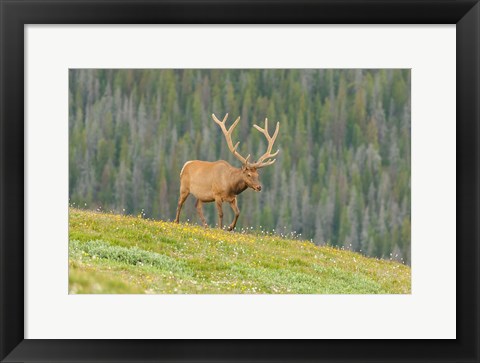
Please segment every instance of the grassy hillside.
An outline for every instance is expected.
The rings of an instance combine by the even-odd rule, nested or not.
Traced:
[[[319,247],[307,241],[270,236],[263,233],[229,232],[213,229],[208,229],[195,225],[179,224],[101,213],[70,208],[69,213],[69,293],[213,293],[256,294],[260,293],[279,294],[402,294],[411,292],[411,272],[409,267],[396,262],[368,258],[353,252],[326,247]]]

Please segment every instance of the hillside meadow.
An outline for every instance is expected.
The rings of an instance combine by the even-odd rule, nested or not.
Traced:
[[[358,253],[326,246],[317,246],[311,242],[292,237],[273,235],[263,231],[243,231],[229,232],[213,228],[204,228],[194,224],[177,224],[134,217],[69,208],[69,294],[301,294],[409,294],[411,290],[411,268],[399,262],[366,257]]]

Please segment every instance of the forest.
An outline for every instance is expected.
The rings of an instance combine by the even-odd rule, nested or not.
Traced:
[[[410,190],[411,138],[410,69],[70,69],[69,74],[69,202],[72,206],[167,221],[174,220],[179,193],[179,173],[186,161],[195,159],[211,161],[223,159],[240,168],[240,163],[230,152],[220,129],[211,118],[212,112],[221,119],[229,112],[228,126],[240,115],[241,120],[233,135],[234,142],[240,141],[239,153],[257,158],[265,152],[267,145],[265,137],[252,127],[255,123],[263,128],[265,117],[269,120],[271,134],[276,123],[280,121],[280,131],[273,150],[280,149],[276,163],[260,170],[261,192],[245,191],[237,197],[241,213],[235,230],[253,230],[309,240],[318,245],[328,245],[359,252],[365,255],[411,263],[411,194]],[[199,224],[192,195],[184,205],[181,221]],[[213,228],[217,219],[216,207],[210,203],[204,205],[205,218]],[[229,224],[234,215],[226,204],[224,222]]]

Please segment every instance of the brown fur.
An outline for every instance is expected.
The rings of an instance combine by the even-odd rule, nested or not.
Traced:
[[[204,226],[208,226],[203,214],[202,203],[215,202],[218,210],[219,223],[218,226],[223,229],[223,217],[222,202],[228,202],[235,214],[234,219],[227,230],[234,230],[240,212],[238,208],[236,196],[241,193],[249,187],[256,191],[261,190],[257,168],[245,165],[241,168],[235,168],[227,162],[223,160],[212,162],[195,160],[186,162],[180,174],[180,195],[178,203],[175,222],[178,223],[181,209],[185,201],[190,194],[194,195],[197,199],[195,206]]]
[[[268,131],[268,122],[266,118],[264,129],[254,124],[254,127],[264,135],[268,142],[267,151],[254,163],[248,162],[250,155],[245,158],[236,150],[239,144],[233,145],[231,135],[240,120],[240,116],[227,130],[226,125],[228,112],[221,122],[213,113],[212,118],[222,131],[230,151],[242,164],[242,168],[236,168],[223,160],[211,162],[196,160],[185,162],[180,174],[180,193],[175,222],[178,223],[182,206],[189,195],[193,194],[197,199],[195,206],[204,226],[208,226],[202,211],[202,203],[215,202],[218,212],[219,222],[218,227],[223,229],[223,217],[222,202],[228,202],[235,214],[234,219],[228,229],[233,230],[237,222],[240,212],[238,208],[236,196],[249,187],[257,191],[261,191],[261,185],[258,179],[258,169],[273,164],[276,159],[270,159],[278,154],[279,150],[272,154],[272,148],[279,131],[278,121],[274,133],[271,137]]]

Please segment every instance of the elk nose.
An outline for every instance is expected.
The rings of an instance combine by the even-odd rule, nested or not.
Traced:
[[[257,189],[259,191],[261,191],[262,188],[260,184]]]

